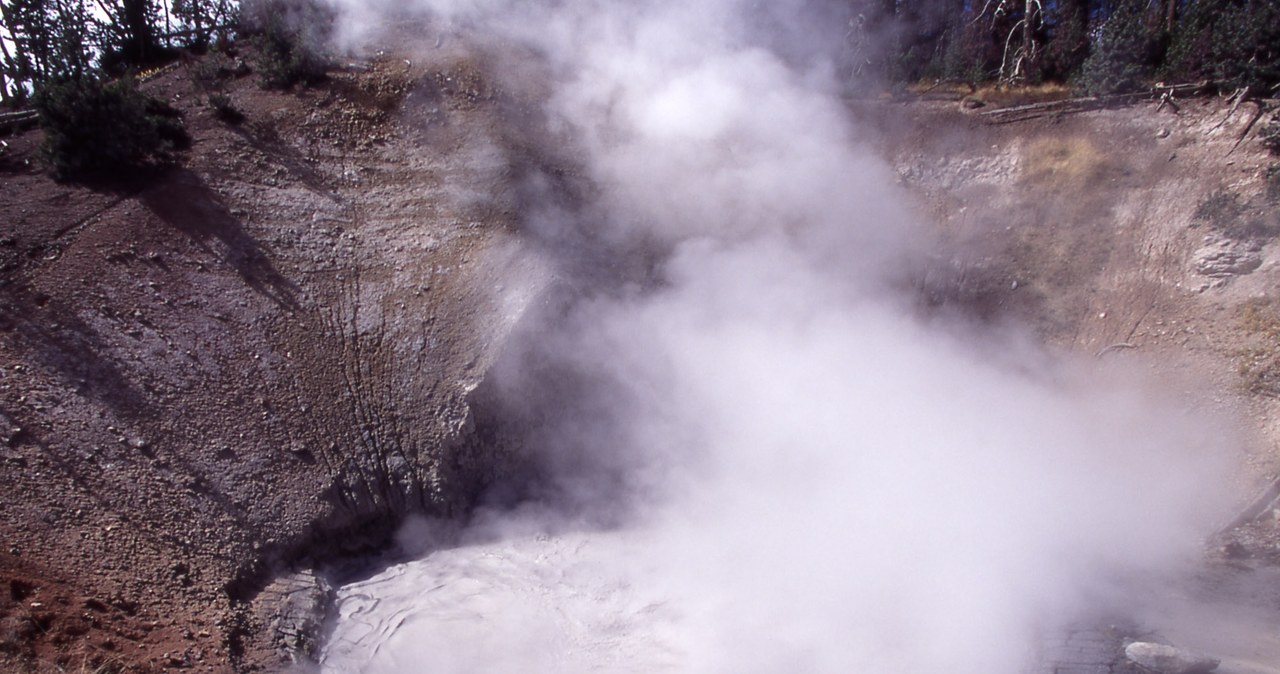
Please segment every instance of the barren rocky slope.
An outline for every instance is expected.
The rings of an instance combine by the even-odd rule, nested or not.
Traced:
[[[196,142],[179,167],[153,177],[91,187],[53,184],[38,159],[36,131],[11,139],[0,168],[0,406],[4,479],[0,481],[0,580],[0,666],[22,669],[121,667],[138,671],[188,667],[208,671],[272,670],[314,638],[305,608],[325,598],[325,584],[302,570],[382,541],[403,511],[461,514],[499,462],[475,441],[468,399],[513,323],[548,280],[518,233],[522,170],[539,158],[523,135],[529,93],[501,89],[481,57],[447,40],[436,50],[346,62],[317,88],[291,93],[262,92],[252,75],[229,80],[229,92],[248,117],[240,126],[220,122],[194,95],[184,63],[144,85],[181,108]],[[1274,185],[1266,183],[1267,157],[1252,137],[1233,147],[1248,114],[1210,100],[1187,102],[1178,115],[1150,104],[995,126],[951,103],[850,105],[953,245],[921,284],[923,304],[1029,323],[1050,343],[1117,363],[1155,368],[1247,420],[1256,431],[1239,484],[1242,503],[1276,471],[1279,309],[1270,299],[1279,273]],[[1253,524],[1237,536],[1249,554],[1276,556],[1269,525]],[[304,617],[278,621],[282,605]]]
[[[977,111],[958,116],[951,107],[918,105],[910,123],[885,133],[885,146],[903,181],[918,192],[949,243],[950,267],[940,296],[963,299],[978,310],[1026,321],[1047,342],[1121,368],[1131,364],[1170,378],[1173,385],[1228,414],[1241,415],[1244,427],[1256,432],[1247,444],[1248,481],[1276,475],[1276,328],[1280,313],[1274,291],[1280,273],[1279,216],[1280,173],[1271,168],[1278,163],[1258,143],[1251,106],[1235,109],[1215,98],[1183,101],[1176,112],[1153,101],[1118,108],[999,124]]]
[[[263,92],[252,75],[229,81],[230,94],[248,116],[240,126],[217,121],[195,96],[184,64],[143,86],[181,107],[195,142],[180,166],[157,175],[88,188],[51,182],[37,154],[37,131],[12,139],[3,160],[3,347],[3,529],[0,571],[8,587],[0,630],[0,650],[8,662],[155,669],[176,666],[225,671],[274,662],[281,637],[306,642],[307,635],[282,635],[251,602],[274,577],[317,558],[379,542],[401,512],[462,513],[489,463],[470,442],[467,398],[518,308],[519,296],[494,294],[494,269],[518,267],[512,149],[480,66],[465,53],[443,50],[421,65],[403,57],[344,63],[323,86],[293,94]]]

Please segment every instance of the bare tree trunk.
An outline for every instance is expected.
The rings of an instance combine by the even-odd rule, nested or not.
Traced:
[[[33,72],[34,59],[31,44],[33,37],[30,26],[26,25],[12,2],[0,2],[0,18],[7,30],[8,38],[12,41],[14,51],[10,52],[7,46],[0,40],[0,47],[3,51],[5,66],[8,70],[9,78],[17,87],[21,87],[37,78],[37,72]],[[18,90],[14,92],[17,97],[23,97],[24,91]]]
[[[1172,34],[1176,27],[1176,20],[1178,0],[1167,0],[1166,13],[1166,32]]]
[[[57,74],[81,77],[89,65],[89,56],[86,42],[89,30],[86,8],[81,0],[58,0],[55,4],[57,22],[52,29],[50,38],[54,46],[53,50],[56,60]]]
[[[123,0],[123,21],[126,33],[126,38],[123,48],[127,61],[133,64],[139,64],[144,63],[151,58],[155,42],[149,15],[150,2],[146,0]]]
[[[1037,57],[1037,45],[1035,39],[1036,31],[1040,18],[1039,14],[1040,6],[1038,0],[1025,0],[1023,21],[1022,50],[1021,67],[1017,69],[1024,76],[1029,74]]]
[[[0,38],[0,56],[3,60],[0,64],[0,104],[8,105],[11,101],[9,85],[10,79],[17,79],[18,68],[4,40]],[[5,26],[10,26],[5,16]],[[0,12],[4,9],[5,5],[0,5]],[[4,15],[8,12],[2,12]]]

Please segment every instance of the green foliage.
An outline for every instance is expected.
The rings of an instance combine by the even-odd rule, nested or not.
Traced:
[[[99,64],[107,72],[117,74],[126,73],[129,69],[143,67],[161,62],[171,55],[168,50],[162,50],[157,35],[157,27],[161,19],[160,9],[155,2],[148,0],[96,0],[101,10],[107,11],[110,21],[103,24],[100,37],[103,49]]]
[[[234,60],[221,50],[215,49],[189,67],[188,74],[196,95],[204,100],[218,119],[233,124],[240,124],[245,118],[243,112],[236,107],[227,88],[227,82],[238,76],[248,74],[249,68],[241,61]]]
[[[947,79],[970,83],[976,85],[988,79],[999,67],[999,50],[991,38],[990,32],[982,21],[974,21],[970,14],[964,14],[948,34],[948,40],[943,54],[942,75]]]
[[[258,41],[261,51],[259,65],[263,86],[269,89],[287,89],[297,84],[310,85],[323,81],[326,76],[327,60],[287,34],[273,31],[262,35]]]
[[[283,89],[299,84],[310,85],[322,81],[330,64],[324,48],[331,34],[334,20],[333,10],[312,0],[260,0],[242,5],[242,18],[252,32],[260,53],[258,67],[264,87]]]
[[[1042,79],[1064,82],[1079,72],[1089,54],[1088,15],[1087,7],[1084,3],[1060,0],[1048,9],[1053,26],[1040,65]]]
[[[177,58],[179,48],[188,47],[203,51],[215,37],[224,42],[230,37],[238,3],[234,0],[2,0],[0,4],[0,89],[0,98],[21,103],[29,91],[46,82],[103,73],[120,75]]]
[[[231,124],[238,124],[244,121],[245,117],[244,113],[235,105],[230,95],[224,92],[214,92],[207,96],[206,101],[213,110],[216,116],[221,120]]]
[[[1082,64],[1077,84],[1088,95],[1102,95],[1140,90],[1148,84],[1163,56],[1164,48],[1164,35],[1158,24],[1159,17],[1151,12],[1150,7],[1144,0],[1121,0],[1102,26],[1101,31],[1092,51]]]
[[[172,14],[191,27],[192,31],[186,45],[197,52],[202,52],[214,43],[215,35],[226,37],[226,26],[232,24],[237,10],[234,0],[172,0]]]
[[[10,94],[17,98],[25,97],[25,86],[63,77],[79,77],[90,69],[91,56],[89,45],[92,39],[89,13],[84,3],[68,2],[48,2],[44,0],[9,0],[0,3],[0,26],[7,41],[0,53],[4,59],[0,61],[11,89]]]
[[[45,150],[59,178],[70,179],[103,176],[111,172],[134,170],[170,160],[172,151],[185,147],[189,142],[178,112],[169,105],[141,94],[129,79],[109,84],[90,76],[47,83],[36,92],[35,101],[45,138]]]
[[[1280,6],[1272,0],[1197,0],[1190,4],[1173,37],[1166,72],[1168,77],[1189,81],[1208,79],[1217,81],[1227,88],[1251,87],[1256,93],[1280,85]]]
[[[1014,62],[1018,63],[1017,81],[1028,83],[1043,81],[1073,82],[1086,94],[1101,95],[1142,90],[1158,77],[1171,82],[1210,80],[1229,90],[1249,86],[1255,95],[1280,90],[1280,0],[1059,0],[1035,3],[1016,0],[994,3],[937,2],[927,3],[864,0],[855,4],[858,13],[870,12],[883,48],[879,61],[890,81],[909,82],[924,76],[972,82],[1011,76]],[[1034,30],[1029,37],[1036,48],[1029,59],[1021,21],[1031,5],[1044,13],[1033,12]]]
[[[223,81],[230,76],[229,61],[223,54],[211,54],[192,63],[187,70],[187,75],[195,91],[200,94],[205,94],[210,91],[223,89]]]

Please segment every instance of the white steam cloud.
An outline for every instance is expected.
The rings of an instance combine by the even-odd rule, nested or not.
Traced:
[[[343,616],[325,657],[330,672],[509,671],[846,672],[1016,674],[1030,666],[1038,633],[1104,607],[1134,577],[1159,572],[1194,553],[1214,514],[1215,431],[1131,386],[1118,385],[1046,355],[1016,333],[996,334],[914,316],[894,282],[928,245],[887,168],[861,145],[838,96],[837,62],[820,58],[833,33],[800,3],[702,2],[441,2],[415,6],[436,19],[534,48],[557,81],[546,106],[552,134],[571,139],[596,192],[578,212],[549,208],[530,219],[543,235],[594,237],[601,255],[659,251],[654,288],[601,292],[527,334],[491,375],[502,404],[528,427],[524,450],[543,471],[544,501],[514,514],[489,513],[446,549],[344,591]],[[372,26],[367,2],[343,4],[355,26]],[[761,30],[781,16],[804,25]]]

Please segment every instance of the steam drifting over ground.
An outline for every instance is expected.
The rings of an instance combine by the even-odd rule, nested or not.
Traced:
[[[538,473],[523,508],[483,512],[469,530],[448,538],[456,546],[348,589],[325,667],[333,671],[444,671],[931,672],[1016,673],[1028,666],[1036,634],[1121,598],[1131,579],[1161,573],[1196,551],[1217,506],[1208,447],[1221,440],[1202,422],[1045,354],[1017,334],[920,318],[901,282],[932,247],[885,166],[861,146],[839,98],[841,67],[833,55],[844,26],[809,3],[649,2],[421,3],[411,9],[533,50],[554,78],[546,132],[570,139],[593,189],[574,204],[534,179],[528,222],[574,288],[593,288],[531,322],[490,376],[498,403],[523,440],[519,449]],[[374,26],[365,2],[344,4],[354,30]],[[639,277],[629,267],[638,256],[650,261]],[[407,546],[432,526],[407,530]]]

